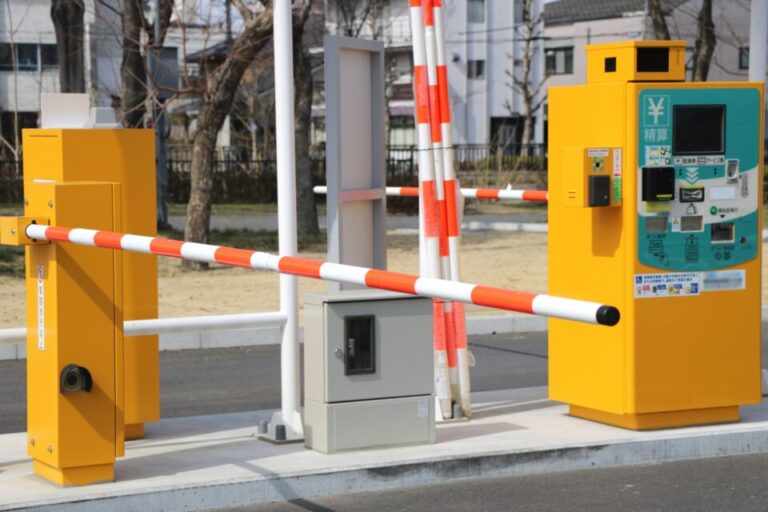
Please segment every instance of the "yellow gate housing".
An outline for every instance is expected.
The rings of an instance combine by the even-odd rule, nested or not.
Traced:
[[[0,243],[26,245],[28,451],[36,474],[60,485],[79,485],[114,479],[114,459],[124,453],[124,440],[142,436],[144,423],[159,420],[159,361],[157,336],[123,337],[123,321],[157,318],[157,270],[154,256],[108,250],[95,250],[68,244],[47,244],[28,239],[23,232],[30,222],[75,226],[104,231],[127,231],[148,236],[156,235],[154,143],[152,130],[114,129],[36,129],[23,132],[25,217],[0,219]]]
[[[587,46],[587,85],[549,88],[549,293],[615,304],[622,312],[622,321],[614,330],[552,319],[549,324],[550,398],[568,403],[572,415],[633,429],[647,429],[732,421],[739,419],[738,406],[760,401],[760,339],[763,101],[761,83],[685,83],[685,43],[681,41],[635,41]]]

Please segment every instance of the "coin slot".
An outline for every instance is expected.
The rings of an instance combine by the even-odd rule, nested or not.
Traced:
[[[680,187],[680,202],[686,203],[699,202],[703,202],[705,198],[704,187]]]

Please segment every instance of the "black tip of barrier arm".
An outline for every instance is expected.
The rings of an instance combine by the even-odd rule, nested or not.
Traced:
[[[596,316],[597,323],[601,325],[610,326],[615,326],[619,321],[621,316],[619,311],[616,307],[604,305],[599,307]]]

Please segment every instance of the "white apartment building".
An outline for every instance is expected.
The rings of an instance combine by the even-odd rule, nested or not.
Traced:
[[[546,4],[544,13],[545,27],[545,46],[546,86],[583,84],[586,80],[586,55],[585,48],[587,44],[633,39],[655,39],[650,19],[646,14],[646,0],[557,0]],[[713,17],[717,40],[708,76],[708,81],[746,80],[748,75],[749,13],[750,2],[745,0],[713,0]],[[690,61],[695,43],[697,27],[697,18],[701,5],[701,0],[661,0],[671,38],[686,40],[689,78],[691,74]]]
[[[488,144],[510,136],[519,124],[520,99],[510,86],[507,71],[519,72],[522,42],[514,29],[521,21],[520,0],[443,0],[446,34],[449,85],[453,115],[454,143],[459,145]],[[387,56],[387,69],[390,85],[389,89],[390,145],[414,145],[411,38],[408,0],[389,0],[381,11],[360,29],[359,37],[384,40]],[[345,33],[335,0],[326,0],[326,27],[328,34]],[[539,48],[534,60],[533,81],[540,81],[543,71],[543,54]],[[537,118],[535,141],[543,141],[543,125],[540,114]],[[538,13],[542,4],[537,0],[535,9]]]
[[[56,53],[56,37],[50,15],[51,0],[6,0],[9,4],[0,10],[0,132],[5,140],[14,146],[13,121],[17,115],[19,128],[37,127],[40,108],[40,97],[43,92],[59,92],[58,63]],[[120,69],[122,58],[121,0],[83,0],[85,5],[85,30],[84,51],[86,87],[94,106],[112,106],[113,99],[121,96]],[[165,46],[178,49],[179,66],[183,65],[184,55],[209,47],[223,40],[225,36],[223,30],[197,23],[198,18],[206,19],[206,13],[192,0],[178,0],[172,24],[166,37]],[[212,2],[196,2],[204,5]]]

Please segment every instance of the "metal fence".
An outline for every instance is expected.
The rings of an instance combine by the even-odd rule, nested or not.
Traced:
[[[8,160],[0,160],[0,203],[21,204],[23,197],[23,188],[22,165],[20,161]]]
[[[545,188],[546,184],[547,155],[545,146],[535,145],[524,147],[509,145],[504,146],[488,145],[463,145],[454,147],[455,167],[462,185],[473,187],[503,187],[510,183],[517,183]],[[237,202],[268,203],[275,202],[277,197],[276,180],[276,162],[273,155],[254,155],[250,152],[233,148],[217,148],[214,157],[213,202]],[[188,146],[170,146],[168,153],[169,182],[167,201],[183,204],[189,200],[192,160],[192,148]],[[387,152],[386,169],[388,186],[414,186],[418,184],[418,149],[414,146],[390,146]],[[23,196],[21,162],[9,161],[0,161],[0,203],[21,203]],[[310,153],[310,167],[314,185],[325,184],[325,155],[323,147],[314,147]],[[403,206],[414,204],[412,200],[405,198]],[[395,198],[391,198],[392,206],[397,207]]]
[[[508,184],[520,184],[546,189],[546,174],[548,158],[545,145],[459,145],[454,148],[455,167],[462,186],[503,188]],[[276,201],[276,162],[271,155],[259,155],[255,159],[246,151],[240,151],[230,148],[217,148],[215,156],[213,190],[214,202],[236,202],[269,203]],[[418,149],[413,146],[389,146],[387,154],[387,184],[391,186],[413,186],[418,184]],[[169,175],[168,200],[177,203],[186,203],[189,198],[192,150],[189,146],[169,148]],[[0,160],[0,204],[21,204],[23,199],[22,161]],[[325,184],[325,155],[322,147],[314,147],[310,154],[310,162],[314,185]],[[387,203],[396,208],[401,201],[404,209],[410,208],[415,203],[409,198],[390,198]],[[764,202],[768,200],[768,179],[764,183]],[[768,165],[768,147],[763,159]]]

